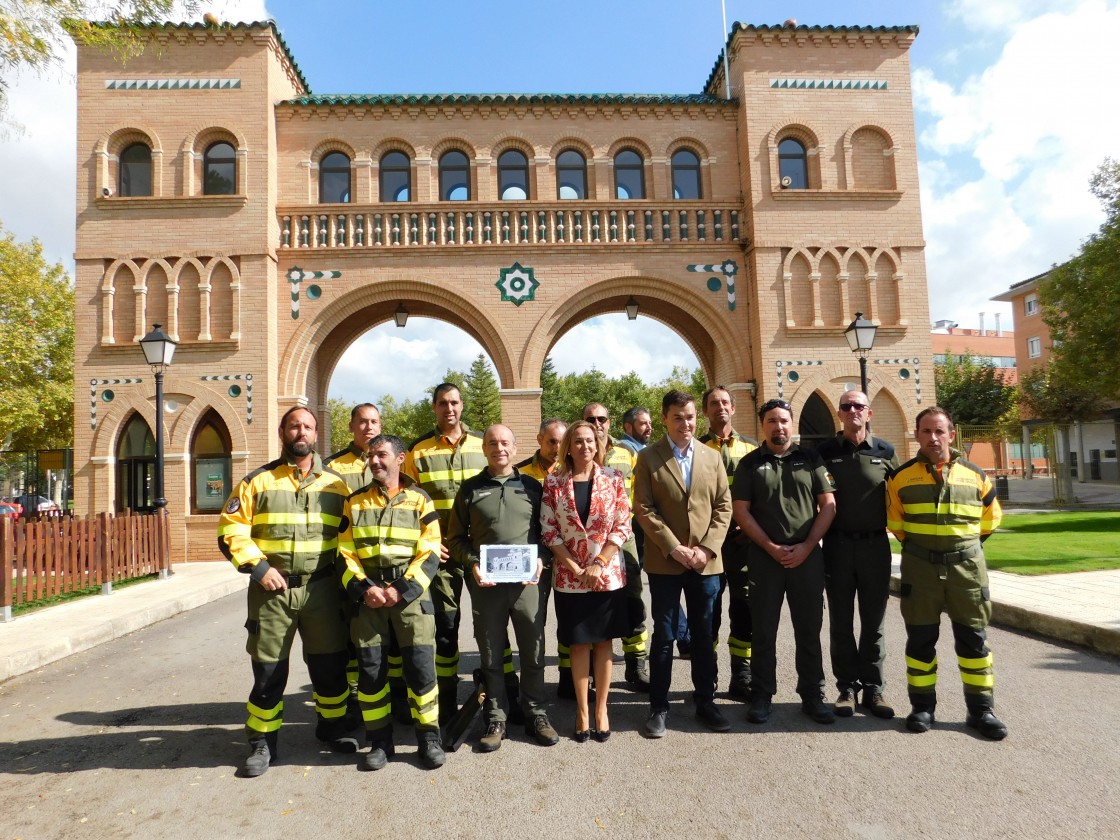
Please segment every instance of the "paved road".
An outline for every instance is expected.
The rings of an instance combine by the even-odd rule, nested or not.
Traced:
[[[863,715],[823,728],[802,717],[795,703],[788,625],[784,624],[776,714],[766,728],[746,724],[741,705],[723,701],[735,724],[731,735],[713,735],[696,726],[682,703],[670,715],[670,735],[656,743],[637,734],[647,711],[642,698],[621,688],[612,693],[614,738],[605,745],[569,741],[547,750],[516,736],[492,756],[460,749],[439,772],[421,770],[409,745],[385,771],[359,774],[352,758],[321,753],[313,739],[309,685],[300,658],[294,656],[280,764],[255,781],[233,777],[245,751],[241,729],[250,672],[242,647],[243,597],[235,594],[0,685],[0,837],[25,839],[75,836],[168,838],[357,837],[691,837],[984,838],[1120,838],[1120,766],[1115,753],[1120,726],[1120,661],[1005,631],[992,630],[1000,711],[1012,734],[1003,743],[984,742],[963,726],[964,711],[947,632],[939,649],[944,668],[940,725],[926,736],[907,735],[898,720],[885,723]],[[889,626],[892,668],[887,698],[904,707],[902,627],[892,603]],[[573,729],[573,706],[556,704],[552,718],[564,734]],[[685,697],[686,665],[679,663],[674,678],[677,699]],[[464,655],[464,669],[477,661]]]

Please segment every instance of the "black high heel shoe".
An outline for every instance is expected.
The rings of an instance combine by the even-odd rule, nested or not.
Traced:
[[[611,730],[602,730],[592,729],[590,734],[595,741],[600,743],[604,743],[609,740],[611,734]]]
[[[585,743],[592,737],[592,730],[587,729],[583,730],[576,730],[573,734],[573,740],[577,743]]]

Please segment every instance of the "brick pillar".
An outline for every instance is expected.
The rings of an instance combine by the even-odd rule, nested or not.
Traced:
[[[500,389],[503,423],[512,429],[518,442],[520,460],[530,456],[535,450],[535,441],[541,418],[541,398],[543,391],[539,388],[524,388],[522,389]]]

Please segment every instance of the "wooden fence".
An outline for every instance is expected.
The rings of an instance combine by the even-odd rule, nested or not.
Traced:
[[[85,518],[65,516],[47,517],[28,522],[0,518],[0,605],[4,618],[10,618],[12,606],[36,602],[56,596],[99,589],[108,593],[113,583],[169,571],[170,561],[168,517],[166,513],[127,513],[115,516],[106,512]]]

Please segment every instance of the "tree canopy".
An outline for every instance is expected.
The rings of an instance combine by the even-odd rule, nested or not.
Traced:
[[[34,239],[25,245],[0,229],[0,439],[8,450],[68,447],[72,439],[73,415],[74,296],[69,278],[61,265],[50,265],[44,260],[40,243]]]
[[[958,425],[993,425],[1000,421],[1016,403],[1016,389],[1007,384],[990,359],[980,361],[966,348],[961,355],[946,354],[945,363],[935,366],[936,394],[938,404],[949,411]]]
[[[1043,318],[1050,330],[1053,346],[1050,363],[1052,381],[1061,383],[1062,392],[1083,390],[1110,399],[1120,394],[1120,331],[1115,320],[1120,308],[1120,162],[1108,157],[1095,172],[1090,182],[1090,190],[1102,203],[1107,217],[1099,230],[1085,241],[1079,253],[1066,263],[1052,269],[1039,285]]]

